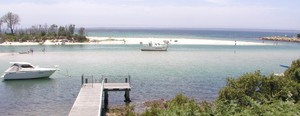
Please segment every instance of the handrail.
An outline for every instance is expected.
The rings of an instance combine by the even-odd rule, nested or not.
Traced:
[[[101,116],[102,112],[102,103],[103,99],[102,101],[103,95],[104,83],[104,79],[102,79],[100,91],[100,100],[99,107],[98,116]]]
[[[100,75],[103,77],[128,77],[128,75]]]

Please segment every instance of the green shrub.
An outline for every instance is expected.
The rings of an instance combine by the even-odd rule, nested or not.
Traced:
[[[229,105],[232,101],[242,107],[251,105],[248,97],[259,103],[266,103],[271,102],[275,100],[282,100],[284,101],[289,100],[293,100],[297,103],[299,99],[300,87],[298,83],[287,77],[281,76],[277,76],[271,75],[267,77],[263,75],[261,75],[260,71],[257,71],[253,73],[247,73],[236,79],[230,78],[228,78],[226,86],[224,87],[220,90],[218,99],[219,101],[228,102]]]
[[[299,100],[300,94],[300,60],[295,60],[291,65],[285,72],[285,76],[277,76],[273,75],[266,76],[262,75],[260,71],[256,71],[253,73],[247,73],[235,79],[233,78],[228,78],[225,86],[220,90],[218,99],[214,102],[210,103],[206,102],[198,103],[193,99],[188,98],[182,94],[178,94],[175,98],[163,103],[163,105],[156,103],[152,104],[151,108],[147,110],[141,115],[144,116],[199,116],[197,115],[206,116],[210,116],[214,115],[219,116],[233,116],[237,115],[239,116],[244,115],[248,116],[257,115],[277,116],[288,115],[300,115],[300,104]]]
[[[229,104],[222,101],[220,101],[216,102],[217,107],[214,113],[214,115],[226,116],[230,116],[235,115],[240,116],[244,115],[249,116],[255,115],[253,116],[258,116],[263,115],[261,116],[267,115],[265,116],[270,116],[295,115],[295,116],[300,114],[300,105],[298,104],[293,103],[293,101],[284,101],[278,100],[271,102],[273,103],[264,104],[260,103],[249,97],[247,98],[248,100],[250,105],[245,107],[241,107],[237,104],[234,102],[230,102]]]
[[[9,34],[4,34],[2,39],[4,39],[4,41],[14,42],[18,41],[17,38],[17,36]]]
[[[170,100],[165,103],[163,108],[159,107],[159,104],[153,104],[150,109],[146,110],[147,111],[143,113],[142,116],[189,116],[202,115],[206,114],[203,111],[211,109],[212,108],[207,108],[206,106],[201,108],[199,106],[194,99],[191,99],[187,97],[182,94],[178,94],[175,98]],[[203,110],[201,110],[202,108]],[[202,113],[200,112],[202,111]]]
[[[293,61],[291,65],[284,73],[285,76],[291,78],[295,80],[299,83],[300,83],[300,59]]]
[[[263,78],[266,78],[262,75],[261,75],[260,71],[257,71],[253,73],[247,73],[236,79],[230,78],[227,79],[227,82],[225,87],[224,87],[220,90],[218,100],[223,101],[234,101],[240,105],[242,106],[246,106],[249,105],[249,101],[245,98],[248,96],[249,96],[254,99],[258,100],[262,100],[261,96],[262,96],[259,91],[260,90]]]

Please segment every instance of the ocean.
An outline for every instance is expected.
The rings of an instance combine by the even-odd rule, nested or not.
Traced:
[[[265,75],[284,72],[285,68],[278,66],[281,64],[290,65],[292,61],[300,58],[300,44],[298,43],[263,41],[257,38],[268,36],[296,36],[296,31],[260,30],[240,30],[218,29],[111,29],[107,28],[97,29],[86,29],[88,36],[104,37],[133,38],[141,38],[145,39],[154,38],[176,38],[226,40],[239,41],[264,42],[271,43],[271,45],[245,45],[241,46],[215,45],[170,45],[167,52],[140,52],[140,45],[129,45],[125,44],[115,45],[87,45],[45,46],[0,46],[0,71],[4,72],[10,65],[9,62],[18,61],[25,61],[43,67],[53,67],[58,64],[60,70],[56,72],[48,79],[20,80],[7,81],[1,80],[0,85],[0,115],[48,115],[63,116],[68,114],[73,104],[80,89],[81,83],[81,75],[93,75],[96,79],[102,75],[130,75],[132,88],[130,93],[131,103],[137,107],[141,106],[145,101],[161,99],[172,99],[176,94],[181,93],[198,101],[214,101],[218,96],[219,89],[225,85],[228,77],[236,78],[245,73],[259,70]],[[124,105],[124,92],[109,92],[109,106]],[[34,54],[18,54],[19,51],[25,51],[31,48],[34,50]],[[124,79],[111,78],[110,80],[124,81]],[[45,48],[45,53],[40,51]]]

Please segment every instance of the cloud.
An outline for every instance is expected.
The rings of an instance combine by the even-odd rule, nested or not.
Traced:
[[[48,25],[55,24],[61,25],[74,24],[78,27],[179,27],[202,28],[282,28],[286,29],[293,28],[300,28],[299,20],[290,14],[288,14],[289,10],[283,10],[283,9],[270,6],[249,6],[239,5],[233,6],[229,4],[222,6],[190,6],[184,5],[180,6],[176,5],[146,5],[112,4],[100,4],[93,1],[86,2],[80,1],[63,1],[51,4],[30,3],[8,4],[0,4],[0,8],[5,9],[0,11],[0,15],[1,15],[9,11],[19,14],[21,18],[21,27],[28,27],[37,24],[43,24],[47,23]],[[224,4],[220,1],[216,2]]]

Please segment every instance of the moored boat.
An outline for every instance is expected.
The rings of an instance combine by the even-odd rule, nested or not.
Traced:
[[[29,51],[22,51],[24,52],[19,52],[19,54],[29,54]]]
[[[28,79],[43,78],[47,78],[51,76],[57,69],[55,68],[41,68],[37,66],[33,66],[32,64],[25,62],[9,62],[13,65],[7,69],[1,77],[5,79],[5,80],[22,79]]]
[[[165,43],[163,44],[150,42],[146,45],[143,45],[142,49],[141,47],[141,51],[167,51],[168,47],[168,44]]]

